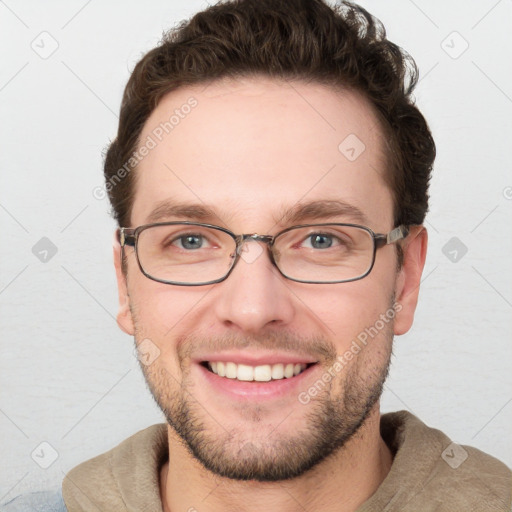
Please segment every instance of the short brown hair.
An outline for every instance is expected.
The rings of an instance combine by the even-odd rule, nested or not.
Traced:
[[[349,2],[343,2],[332,8],[322,0],[232,0],[221,2],[198,13],[165,34],[161,43],[145,55],[135,66],[124,91],[117,136],[111,143],[105,155],[104,174],[114,215],[119,226],[129,226],[134,195],[133,155],[140,142],[140,136],[145,123],[164,95],[178,88],[226,77],[264,75],[273,78],[295,79],[331,85],[361,92],[369,101],[380,119],[387,148],[387,169],[384,177],[393,194],[395,226],[422,224],[428,209],[428,187],[435,154],[435,145],[425,119],[414,103],[412,92],[417,83],[418,73],[415,63],[403,50],[387,39],[384,26],[364,9]]]

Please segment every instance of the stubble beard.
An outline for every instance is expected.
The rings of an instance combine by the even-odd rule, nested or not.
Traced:
[[[183,354],[180,363],[182,374],[181,383],[157,360],[150,366],[141,365],[150,392],[169,424],[183,441],[191,454],[207,469],[217,475],[240,481],[253,480],[264,482],[282,481],[299,477],[324,460],[340,451],[353,436],[359,431],[380,398],[389,370],[393,335],[392,321],[354,357],[353,364],[348,365],[307,404],[303,405],[297,400],[297,406],[302,419],[292,433],[289,428],[281,429],[277,427],[262,437],[248,435],[240,426],[226,427],[230,419],[225,417],[222,411],[212,411],[208,404],[200,404],[194,397],[194,385]],[[260,425],[265,425],[265,408],[260,406],[248,407],[236,412],[257,431],[265,431]],[[337,357],[335,350],[323,340],[317,340],[324,354],[329,346],[329,362],[323,362],[326,372]],[[378,365],[364,363],[371,348],[379,351]],[[275,338],[274,347],[284,348],[279,338]],[[293,413],[287,418],[283,417],[283,425],[288,420],[293,421]],[[307,413],[303,414],[303,407],[309,407]],[[295,346],[306,346],[295,341]],[[142,339],[138,334],[136,328],[136,339]],[[187,337],[182,344],[187,347]],[[214,340],[222,345],[224,340]],[[341,387],[338,379],[343,379]]]

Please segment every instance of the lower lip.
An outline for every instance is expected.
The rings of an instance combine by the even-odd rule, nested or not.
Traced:
[[[318,365],[314,364],[307,368],[297,376],[264,382],[250,381],[241,381],[219,376],[201,365],[197,364],[202,376],[212,388],[219,392],[224,393],[234,398],[265,399],[273,399],[288,396],[294,392],[298,397],[300,392],[307,390],[305,382]]]

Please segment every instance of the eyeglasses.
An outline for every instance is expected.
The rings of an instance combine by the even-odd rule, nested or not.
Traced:
[[[117,235],[124,252],[125,246],[134,246],[139,268],[145,276],[152,280],[167,284],[186,286],[197,286],[217,283],[226,279],[233,270],[240,258],[245,259],[243,248],[246,241],[266,242],[270,261],[285,278],[302,283],[325,284],[349,282],[361,279],[368,275],[373,268],[377,249],[389,244],[393,244],[407,237],[409,229],[402,225],[385,234],[376,234],[370,228],[354,224],[338,223],[299,225],[287,228],[274,236],[254,234],[237,235],[226,229],[215,225],[191,222],[167,222],[143,225],[136,228],[120,228]]]

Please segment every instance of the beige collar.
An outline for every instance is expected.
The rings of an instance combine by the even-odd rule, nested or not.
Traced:
[[[440,511],[467,510],[497,511],[510,510],[512,499],[512,474],[508,468],[496,459],[473,448],[453,444],[448,437],[438,430],[430,428],[409,412],[401,411],[381,416],[381,434],[395,456],[391,470],[374,495],[359,508],[357,512],[389,512],[407,510],[433,510]],[[167,424],[157,424],[135,434],[113,449],[79,465],[68,473],[63,482],[63,497],[69,512],[95,511],[131,511],[162,512],[159,484],[160,469],[168,458]],[[455,467],[466,453],[466,459]]]

